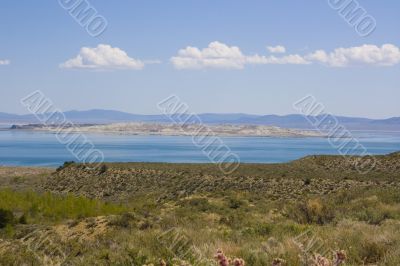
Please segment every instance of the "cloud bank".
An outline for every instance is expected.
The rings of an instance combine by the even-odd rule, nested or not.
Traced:
[[[390,44],[385,44],[380,47],[375,45],[364,45],[356,47],[344,48],[337,48],[332,52],[328,53],[322,50],[315,51],[314,53],[310,54],[305,57],[307,60],[319,62],[326,65],[334,67],[341,67],[362,65],[381,66],[392,66],[400,63],[400,50],[397,46]]]
[[[127,53],[119,48],[104,44],[99,44],[96,48],[84,47],[81,48],[79,54],[75,57],[66,61],[60,65],[61,68],[74,69],[125,69],[140,70],[144,68],[145,63],[140,60],[129,57]]]
[[[278,57],[274,55],[268,56],[260,55],[256,54],[252,55],[246,55],[236,46],[229,46],[220,42],[216,41],[210,43],[207,48],[200,49],[196,47],[189,46],[178,51],[178,54],[170,59],[176,69],[201,69],[210,68],[233,69],[242,69],[247,65],[285,64],[305,65],[317,63],[331,67],[368,66],[392,66],[400,63],[400,48],[392,44],[385,44],[380,47],[375,45],[365,45],[347,48],[339,48],[335,49],[331,52],[327,52],[323,50],[319,50],[305,55],[291,54]],[[272,53],[282,53],[287,51],[284,46],[268,46],[267,49]]]

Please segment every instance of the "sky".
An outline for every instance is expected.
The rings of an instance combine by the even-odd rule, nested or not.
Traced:
[[[293,103],[307,95],[312,95],[325,106],[326,112],[338,115],[383,118],[400,116],[400,31],[399,0],[378,1],[374,0],[313,0],[309,1],[281,0],[270,1],[266,0],[240,1],[231,0],[169,1],[44,0],[40,1],[18,0],[1,0],[0,8],[0,112],[24,114],[29,112],[20,103],[20,99],[39,89],[61,110],[109,109],[141,114],[159,114],[157,103],[173,94],[189,105],[189,112],[206,113],[294,114]],[[357,4],[362,12],[352,23],[340,14],[347,5]],[[72,4],[92,7],[91,12],[86,20],[78,20],[79,10]]]

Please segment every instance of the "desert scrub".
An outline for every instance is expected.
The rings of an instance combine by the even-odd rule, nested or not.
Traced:
[[[314,224],[323,225],[332,222],[335,217],[335,209],[328,205],[319,198],[311,199],[304,202],[297,204],[293,206],[289,206],[286,211],[288,217],[301,224]]]
[[[373,171],[361,177],[356,171],[344,168],[345,160],[315,156],[287,164],[272,164],[268,165],[244,164],[228,177],[223,175],[215,165],[138,163],[117,164],[107,163],[107,170],[99,176],[99,169],[91,169],[75,163],[51,175],[39,189],[62,194],[69,192],[91,198],[101,198],[113,203],[106,204],[102,201],[78,197],[37,194],[6,192],[0,200],[0,207],[13,212],[17,221],[25,213],[27,226],[14,225],[16,239],[30,228],[42,227],[61,228],[66,232],[99,232],[81,245],[77,240],[67,238],[65,245],[74,247],[67,265],[160,265],[160,260],[164,260],[167,265],[185,265],[176,263],[180,253],[170,253],[176,241],[167,239],[166,244],[160,242],[160,235],[172,228],[177,228],[192,247],[196,247],[205,258],[213,260],[216,250],[221,248],[230,259],[242,258],[248,266],[271,266],[275,258],[275,266],[301,265],[300,256],[304,252],[292,240],[305,232],[312,232],[309,238],[304,240],[305,247],[313,238],[322,239],[316,244],[324,244],[327,250],[346,250],[346,265],[400,265],[400,172],[379,164],[379,172]],[[70,227],[51,223],[64,217],[71,217]],[[94,223],[78,217],[104,215],[108,213],[107,217],[94,217],[99,221],[108,221]],[[307,256],[324,262],[322,257],[313,257],[318,250],[312,249]],[[320,251],[332,263],[334,253]],[[391,158],[378,156],[379,160],[391,160]],[[306,178],[312,179],[309,185],[304,184]],[[134,217],[121,214],[134,212]],[[83,225],[95,226],[83,230]],[[19,256],[10,251],[8,256]],[[27,260],[20,263],[32,265]],[[65,215],[62,211],[71,208]]]
[[[36,223],[43,222],[41,223],[55,222],[67,219],[74,219],[104,215],[120,214],[126,212],[126,208],[122,206],[103,202],[98,200],[88,199],[84,197],[69,195],[62,196],[49,193],[45,193],[41,194],[29,191],[27,192],[17,192],[7,189],[3,190],[0,190],[0,209],[8,210],[11,212],[18,212],[23,213],[25,217],[23,221],[27,222]]]

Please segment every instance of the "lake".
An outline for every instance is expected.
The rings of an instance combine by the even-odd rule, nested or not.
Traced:
[[[208,163],[208,159],[201,150],[193,145],[191,137],[185,136],[136,136],[96,134],[85,134],[105,156],[105,162],[155,162]],[[287,138],[265,137],[222,137],[223,142],[235,153],[239,156],[241,162],[256,163],[274,163],[291,161],[308,155],[323,154],[339,154],[336,150],[330,146],[327,138]],[[55,134],[46,132],[0,130],[0,165],[21,166],[40,166],[55,167],[60,165],[65,161],[76,160],[63,145],[57,141]],[[354,132],[353,134],[367,149],[371,154],[385,154],[400,150],[400,132]]]

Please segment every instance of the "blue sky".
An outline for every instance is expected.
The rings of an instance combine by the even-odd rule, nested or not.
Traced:
[[[376,30],[366,37],[362,37],[329,5],[328,0],[296,1],[283,0],[237,1],[214,0],[192,1],[106,1],[94,0],[88,1],[108,22],[107,29],[98,37],[91,37],[56,0],[30,1],[3,0],[0,4],[0,79],[1,105],[0,112],[27,113],[19,100],[34,90],[41,90],[62,110],[83,110],[96,108],[120,110],[133,113],[154,114],[159,113],[156,104],[173,93],[189,104],[191,112],[274,114],[294,113],[292,103],[310,93],[326,106],[326,111],[339,115],[380,118],[400,116],[400,67],[398,55],[383,51],[382,45],[390,44],[390,52],[400,46],[399,17],[400,2],[393,0],[383,1],[368,0],[358,2],[376,21]],[[114,65],[97,65],[84,59],[81,65],[75,61],[67,66],[62,65],[81,54],[81,48],[86,47],[97,56],[99,44],[105,45],[105,52],[125,52],[127,57],[114,59]],[[384,58],[373,62],[354,61],[355,47],[362,47],[367,44],[375,46]],[[229,53],[228,58],[209,64],[207,54],[222,47]],[[285,53],[271,53],[266,46],[285,46]],[[330,57],[327,61],[315,54],[316,50],[323,50]],[[189,46],[194,47],[191,51],[177,52]],[[213,41],[217,47],[204,51]],[[336,49],[341,47],[348,50],[331,54]],[[193,57],[198,51],[202,53],[200,60]],[[368,46],[360,50],[368,56]],[[344,55],[348,61],[336,62]],[[230,53],[236,51],[234,47],[240,50],[240,55]],[[303,63],[291,56],[299,55]],[[184,61],[189,63],[182,67],[178,66]]]

